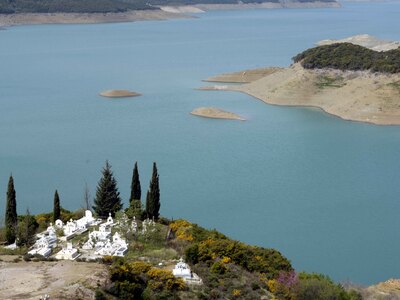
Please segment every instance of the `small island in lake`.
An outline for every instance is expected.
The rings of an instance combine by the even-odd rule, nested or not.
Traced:
[[[103,92],[102,93],[101,91],[100,96],[111,98],[118,98],[135,97],[142,95],[140,94],[132,91],[126,90],[108,90]]]
[[[400,50],[398,42],[381,41],[367,35],[362,35],[331,43],[325,41],[323,45],[309,49],[293,57],[294,64],[286,68],[265,68],[257,70],[250,70],[228,74],[210,78],[206,81],[244,83],[240,85],[202,87],[203,90],[226,90],[243,92],[255,97],[267,103],[278,105],[318,107],[328,113],[346,120],[358,121],[384,125],[400,125]]]
[[[202,117],[220,119],[224,119],[239,120],[244,121],[246,120],[242,117],[234,113],[228,112],[217,108],[209,107],[199,107],[201,108],[194,109],[190,114]]]

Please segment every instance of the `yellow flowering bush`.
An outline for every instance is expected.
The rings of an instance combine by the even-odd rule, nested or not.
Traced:
[[[159,290],[166,289],[171,291],[174,290],[182,290],[185,288],[185,284],[182,278],[177,278],[173,275],[171,271],[155,268],[151,268],[147,273],[150,279],[148,284],[152,290]]]
[[[232,296],[236,298],[240,297],[241,295],[241,291],[237,289],[234,289],[232,292]]]
[[[227,264],[231,262],[231,258],[226,256],[225,255],[222,259],[222,262],[225,264]]]
[[[193,227],[193,225],[189,222],[185,220],[178,220],[173,222],[169,225],[176,235],[176,238],[182,240],[189,241],[193,241],[193,236],[191,232],[191,230]]]

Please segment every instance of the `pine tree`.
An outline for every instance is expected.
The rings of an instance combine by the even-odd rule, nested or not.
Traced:
[[[14,243],[14,242],[16,238],[17,222],[18,222],[17,218],[16,203],[16,192],[14,188],[14,181],[12,175],[11,175],[9,179],[8,186],[7,195],[6,212],[5,217],[6,235],[6,239],[9,244]]]
[[[148,192],[147,191],[146,204],[146,213],[148,218],[153,218],[156,220],[159,218],[160,200],[159,177],[156,164],[154,161],[153,166],[153,171],[152,178],[150,182],[150,186]]]
[[[61,214],[60,203],[59,194],[58,196],[58,191],[56,190],[54,195],[54,199],[53,216],[53,222],[54,222],[58,219],[60,219]]]
[[[98,183],[96,194],[96,196],[94,200],[94,204],[93,208],[99,217],[106,218],[110,212],[114,216],[117,211],[121,210],[122,206],[120,195],[117,187],[117,183],[115,179],[111,170],[111,165],[106,160],[106,164],[102,171],[102,177]]]
[[[137,164],[137,162],[135,162],[132,179],[131,188],[130,206],[129,211],[130,211],[132,216],[136,216],[135,217],[140,219],[142,215],[142,204],[140,198],[141,200],[141,188],[138,169]]]

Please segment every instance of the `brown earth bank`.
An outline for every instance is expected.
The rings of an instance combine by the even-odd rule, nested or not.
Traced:
[[[291,8],[337,8],[341,7],[340,2],[322,2],[318,1],[312,2],[306,2],[292,1],[287,1],[272,2],[256,3],[248,3],[226,4],[200,4],[177,6],[170,5],[166,6],[160,6],[161,9],[165,11],[179,13],[199,13],[211,10],[230,10],[253,9],[268,9]]]
[[[388,279],[390,280],[366,287],[362,287],[349,284],[350,285],[344,284],[345,289],[354,289],[359,292],[362,296],[363,300],[400,300],[400,279]]]
[[[136,11],[132,11],[117,13],[32,13],[10,14],[0,14],[0,27],[5,27],[17,25],[51,24],[82,24],[105,23],[129,22],[149,20],[164,20],[180,18],[191,18],[190,16],[179,13],[175,13],[159,10],[138,10]]]
[[[365,122],[382,125],[400,125],[400,74],[386,74],[363,71],[315,70],[304,69],[300,64],[294,64],[287,68],[271,68],[269,72],[265,68],[258,70],[253,70],[253,76],[250,82],[240,85],[235,85],[203,87],[202,89],[241,91],[270,104],[292,106],[318,107],[328,113],[346,120]],[[228,78],[230,82],[248,82],[250,78],[243,80],[243,72],[236,72],[207,79],[220,82]]]
[[[190,114],[202,117],[220,119],[224,119],[239,120],[244,121],[246,120],[242,117],[234,113],[228,112],[218,108],[208,107],[199,107],[201,108],[194,109]]]
[[[95,299],[95,291],[98,286],[103,286],[108,279],[108,271],[106,266],[102,264],[67,261],[45,262],[27,262],[23,261],[13,262],[19,256],[8,256],[2,255],[0,263],[0,299],[38,299],[46,294],[50,296],[50,299]]]

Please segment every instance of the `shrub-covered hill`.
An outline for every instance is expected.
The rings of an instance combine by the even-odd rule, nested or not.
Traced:
[[[116,259],[110,268],[110,284],[97,294],[106,300],[109,296],[121,299],[286,299],[290,300],[315,299],[332,299],[355,300],[360,298],[356,292],[349,292],[325,276],[316,274],[296,273],[287,259],[277,250],[248,245],[238,241],[233,240],[214,230],[208,230],[184,220],[178,220],[173,222],[163,219],[164,225],[158,224],[158,229],[146,237],[131,241],[128,255],[123,259]],[[203,286],[188,286],[181,279],[173,277],[168,268],[159,268],[158,263],[162,257],[168,262],[168,256],[176,258],[182,256],[190,264],[192,271],[199,275],[203,281]],[[169,231],[168,237],[165,241],[165,231]]]
[[[335,44],[320,46],[309,49],[293,57],[293,62],[300,62],[303,67],[307,69],[317,69],[330,68],[344,70],[350,70],[354,71],[361,70],[368,70],[373,72],[390,73],[400,73],[400,48],[383,52],[375,51],[361,46],[348,43],[337,43]]]
[[[96,13],[119,12],[125,12],[129,10],[134,10],[157,9],[156,5],[172,5],[176,6],[181,5],[210,4],[237,4],[238,0],[148,0],[150,1],[142,0],[0,0],[0,14],[27,13]],[[252,0],[243,0],[242,3],[255,3],[270,2],[277,3],[281,0],[264,0],[260,1]],[[316,0],[299,0],[298,2],[302,3],[317,2]],[[320,0],[318,2],[337,2],[334,0]]]

